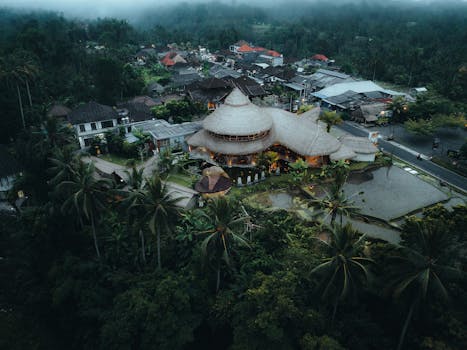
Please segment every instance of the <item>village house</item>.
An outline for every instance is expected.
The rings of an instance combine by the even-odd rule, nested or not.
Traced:
[[[158,152],[168,148],[174,151],[188,151],[188,146],[186,140],[202,128],[201,122],[187,122],[179,124],[171,124],[166,121],[161,119],[151,120],[138,123],[132,123],[132,130],[137,129],[142,132],[150,135],[152,141],[155,146],[155,151]],[[132,137],[128,133],[127,136]]]
[[[376,103],[363,104],[359,106],[352,112],[351,116],[352,120],[360,123],[369,124],[375,123],[382,118],[388,118],[392,117],[392,111],[388,109],[387,103],[376,102]]]
[[[128,120],[130,123],[148,120],[152,119],[153,117],[151,110],[154,107],[163,104],[161,100],[152,98],[148,96],[137,96],[130,100],[123,102],[117,104],[117,111],[122,120]]]
[[[90,146],[91,142],[94,137],[104,138],[104,133],[113,129],[119,125],[130,123],[128,118],[119,116],[117,110],[111,107],[93,101],[88,103],[80,105],[69,113],[68,120],[75,129],[78,140],[81,148],[84,148]]]
[[[265,63],[273,67],[280,66],[284,65],[284,60],[283,55],[276,51],[252,45],[243,40],[242,40],[230,46],[230,51],[235,54],[239,56],[244,60],[248,62],[252,62]]]
[[[199,102],[205,105],[208,110],[212,110],[216,109],[225,98],[232,90],[232,84],[224,80],[213,77],[197,82],[196,82],[187,87],[187,92],[190,98],[194,101]]]

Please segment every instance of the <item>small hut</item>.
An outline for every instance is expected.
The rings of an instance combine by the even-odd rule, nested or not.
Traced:
[[[199,192],[202,196],[206,198],[210,198],[219,196],[224,195],[229,191],[232,186],[232,182],[228,175],[223,169],[217,166],[213,166],[203,170],[203,176],[200,181],[195,184],[195,190]]]

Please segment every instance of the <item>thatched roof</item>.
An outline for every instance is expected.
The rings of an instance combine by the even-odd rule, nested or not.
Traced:
[[[342,160],[346,160],[354,158],[356,155],[354,151],[348,147],[342,144],[338,151],[331,154],[330,156],[330,160],[333,161]]]
[[[316,123],[320,115],[320,108],[312,108],[312,109],[305,112],[299,115],[300,118],[308,118]]]
[[[270,116],[262,112],[260,108],[250,102],[248,98],[236,87],[226,99],[225,103],[208,116],[203,120],[203,127],[208,130],[214,133],[223,135],[242,136],[257,134],[271,129],[272,125],[272,120]]]
[[[211,176],[218,175],[228,177],[228,176],[224,170],[221,167],[217,166],[210,166],[212,167],[205,168],[202,173],[203,176]]]
[[[204,128],[187,140],[190,145],[196,147],[205,147],[214,152],[229,155],[242,155],[258,153],[277,143],[281,144],[303,156],[317,156],[328,155],[338,151],[341,146],[340,142],[325,131],[325,127],[316,121],[320,111],[318,107],[306,114],[299,116],[277,108],[262,108],[252,105],[249,101],[239,90],[235,89],[226,99],[226,104],[222,106],[205,119],[203,124]],[[223,135],[250,135],[267,130],[271,131],[263,138],[245,142],[238,142],[221,139],[212,135],[208,131]]]
[[[233,142],[220,139],[213,136],[203,129],[199,131],[187,140],[188,144],[195,147],[205,147],[215,152],[228,155],[245,155],[258,153],[264,150],[273,144],[272,139],[270,135],[262,139],[248,142]]]
[[[215,193],[228,190],[232,187],[232,182],[230,178],[220,175],[213,175],[209,176],[203,176],[202,179],[195,184],[195,190],[201,193]]]
[[[388,106],[384,103],[373,103],[375,104],[361,105],[360,107],[361,113],[363,117],[367,122],[371,122],[376,121],[378,120],[378,116],[381,112],[386,110]]]
[[[315,121],[311,118],[307,117],[301,117],[289,112],[276,108],[264,108],[268,113],[274,117],[274,131],[273,135],[274,141],[279,143],[299,154],[305,156],[315,156],[328,155],[338,150],[340,146],[339,141],[328,133],[326,131],[322,124]]]
[[[377,148],[368,138],[364,137],[347,136],[343,136],[338,139],[342,142],[342,144],[349,148],[356,153],[367,154],[372,154],[376,153],[378,149]]]

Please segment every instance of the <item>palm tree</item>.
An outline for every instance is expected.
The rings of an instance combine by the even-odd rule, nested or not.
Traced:
[[[399,96],[395,96],[392,100],[388,105],[389,111],[390,109],[393,113],[393,120],[396,121],[401,121],[401,117],[407,110],[407,103],[404,98],[405,97]]]
[[[63,123],[52,117],[48,117],[41,125],[41,130],[40,132],[44,134],[45,140],[50,146],[58,148],[63,146],[76,144],[76,139],[74,129],[68,124]]]
[[[144,223],[141,219],[144,215],[142,204],[144,199],[143,188],[144,177],[143,176],[144,168],[138,169],[133,165],[131,172],[125,170],[127,178],[128,191],[119,191],[125,198],[121,203],[127,212],[129,220],[128,223],[131,228],[138,232],[141,243],[141,252],[143,264],[146,264],[146,251],[144,230],[143,229]]]
[[[142,188],[144,177],[143,175],[144,169],[143,167],[138,170],[134,165],[131,170],[131,172],[127,170],[124,171],[127,176],[127,180],[126,182],[130,190],[137,190]]]
[[[323,300],[333,299],[334,307],[332,317],[333,321],[337,310],[338,303],[344,300],[351,294],[355,295],[358,291],[369,279],[369,272],[365,264],[374,262],[370,259],[362,256],[365,242],[365,236],[354,230],[350,224],[338,227],[333,227],[331,230],[330,243],[318,240],[324,247],[324,252],[326,256],[321,264],[314,268],[310,273],[322,276],[322,282],[320,286]]]
[[[79,221],[83,224],[83,219],[90,220],[95,248],[98,259],[100,259],[100,253],[96,231],[96,214],[105,208],[106,191],[111,187],[110,181],[106,179],[97,179],[93,163],[86,164],[80,161],[76,169],[73,170],[72,179],[63,181],[59,184],[58,189],[68,195],[62,206],[62,211],[75,213],[78,217]]]
[[[247,217],[243,216],[237,215],[234,205],[225,197],[219,197],[208,202],[205,215],[213,227],[211,230],[203,232],[209,234],[203,241],[201,247],[204,254],[208,261],[211,258],[215,260],[217,273],[216,276],[216,292],[218,292],[220,287],[220,277],[221,261],[224,260],[227,265],[230,265],[230,257],[235,244],[249,246],[246,238],[241,234],[237,233],[238,226],[244,224]]]
[[[448,299],[448,294],[446,282],[460,276],[461,272],[455,265],[459,263],[458,254],[458,249],[443,227],[434,225],[430,222],[418,221],[415,228],[411,234],[411,242],[404,242],[398,249],[399,255],[392,257],[396,263],[392,265],[392,282],[390,286],[395,299],[406,299],[410,305],[401,333],[397,349],[401,349],[410,323],[416,310],[428,305],[427,301],[429,297],[446,303]]]
[[[62,181],[68,181],[72,180],[75,170],[78,166],[79,159],[79,155],[75,154],[73,149],[70,147],[66,147],[62,148],[55,148],[52,157],[49,158],[51,165],[48,169],[48,172],[52,178],[47,182],[51,185],[55,186],[59,185]]]
[[[322,220],[325,221],[328,216],[332,217],[330,223],[333,228],[334,226],[335,220],[339,214],[340,216],[340,223],[342,227],[343,216],[349,216],[354,215],[358,213],[360,209],[356,206],[352,200],[354,196],[363,194],[363,192],[358,192],[348,197],[346,196],[344,191],[341,185],[337,183],[333,183],[329,186],[329,190],[325,190],[325,194],[324,198],[312,199],[310,202],[313,206],[318,208],[325,212],[326,212],[326,217]]]
[[[335,111],[324,111],[319,117],[318,119],[326,124],[326,131],[329,133],[332,126],[337,125],[342,123],[343,121],[340,115]]]
[[[35,78],[38,73],[38,67],[30,57],[25,52],[19,51],[8,56],[0,61],[0,78],[5,79],[9,83],[13,83],[16,89],[22,122],[24,128],[26,127],[22,98],[20,88],[20,83],[25,83],[26,85],[30,105],[32,108],[32,99],[29,87],[29,80]]]
[[[152,179],[147,179],[143,189],[134,191],[130,207],[132,210],[136,210],[140,212],[142,216],[142,220],[147,223],[152,234],[156,236],[157,262],[159,270],[162,268],[161,259],[161,234],[170,232],[179,213],[179,209],[176,204],[182,199],[181,197],[175,198],[170,195],[167,186],[162,181],[157,173]]]

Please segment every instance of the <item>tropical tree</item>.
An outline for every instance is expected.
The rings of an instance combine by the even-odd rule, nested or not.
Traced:
[[[4,79],[15,86],[21,115],[23,128],[26,126],[22,97],[20,87],[20,83],[24,83],[26,84],[30,107],[32,107],[32,99],[29,87],[29,80],[37,76],[38,72],[38,67],[33,60],[22,51],[19,52],[16,52],[0,60],[0,79]]]
[[[429,136],[433,135],[436,129],[435,125],[433,124],[432,120],[420,119],[416,120],[414,119],[410,119],[406,121],[405,120],[404,125],[405,129],[409,132],[417,135],[424,136]]]
[[[124,171],[127,176],[127,180],[126,182],[130,190],[138,190],[142,188],[144,178],[143,171],[144,173],[144,169],[143,167],[138,170],[136,166],[132,166],[131,171],[126,170]]]
[[[390,286],[394,298],[408,303],[409,309],[401,332],[397,349],[402,349],[406,333],[416,311],[425,308],[429,305],[429,300],[437,300],[446,304],[448,300],[448,287],[447,282],[462,276],[459,269],[460,259],[459,252],[461,251],[454,236],[445,231],[445,226],[431,221],[412,220],[404,228],[410,230],[409,240],[404,240],[398,250],[398,255],[392,257],[395,263],[391,265],[392,274]]]
[[[393,117],[392,117],[394,121],[401,121],[403,120],[408,108],[407,106],[407,102],[405,101],[404,97],[400,96],[395,96],[388,105],[388,109],[392,111],[393,115]]]
[[[331,219],[330,223],[333,227],[338,214],[340,217],[340,223],[342,227],[343,216],[349,216],[357,214],[360,210],[357,206],[355,206],[352,200],[355,196],[363,194],[362,191],[354,193],[354,194],[348,197],[346,196],[344,191],[339,184],[332,183],[325,192],[324,198],[316,199],[311,200],[311,204],[327,213],[323,221],[325,221],[330,215]]]
[[[340,115],[335,111],[324,111],[319,117],[318,119],[326,124],[326,131],[329,133],[332,126],[337,125],[342,123],[343,121]]]
[[[166,148],[165,148],[159,152],[159,157],[157,163],[159,171],[159,172],[164,173],[170,173],[173,167],[174,159],[174,155],[172,154],[172,150],[168,147]]]
[[[48,143],[50,146],[58,148],[68,145],[77,145],[76,139],[75,132],[73,128],[70,124],[66,124],[52,117],[48,117],[40,126],[40,131],[44,136],[44,141]]]
[[[349,173],[349,165],[343,161],[338,161],[324,167],[320,175],[326,180],[331,179],[332,182],[328,183],[327,187],[325,190],[325,197],[314,199],[310,201],[311,205],[318,208],[327,213],[323,221],[329,216],[331,217],[331,225],[333,227],[338,214],[340,218],[341,227],[344,214],[347,216],[353,215],[359,212],[359,208],[354,205],[354,201],[352,199],[357,195],[363,194],[362,190],[347,197],[343,188]]]
[[[152,234],[156,237],[157,263],[159,269],[162,269],[161,258],[161,235],[170,233],[175,225],[179,212],[179,208],[176,204],[183,198],[179,197],[175,198],[170,194],[165,182],[164,184],[160,177],[157,173],[152,179],[146,179],[143,189],[135,190],[131,197],[130,210],[134,210],[140,213],[142,222],[146,222]]]
[[[355,296],[365,283],[369,282],[369,272],[366,264],[374,262],[370,259],[363,256],[363,250],[365,242],[365,235],[361,235],[358,231],[354,230],[350,224],[332,228],[330,234],[330,239],[329,243],[321,240],[318,240],[324,249],[325,257],[321,263],[311,271],[311,275],[319,275],[322,279],[319,288],[322,292],[321,296],[323,300],[332,300],[334,306],[333,309],[332,320],[334,320],[339,302],[341,302],[351,295]]]
[[[301,183],[303,180],[307,178],[309,166],[307,162],[301,158],[292,163],[289,163],[289,167],[292,171],[292,175],[294,180],[297,184]]]
[[[146,249],[144,229],[144,222],[142,219],[144,216],[144,207],[142,206],[144,197],[143,190],[144,178],[143,173],[145,168],[137,169],[134,165],[131,170],[132,171],[125,170],[125,174],[127,175],[127,179],[126,183],[128,187],[128,190],[120,191],[119,192],[124,198],[121,202],[121,206],[125,209],[128,215],[128,227],[133,231],[138,232],[141,244],[141,255],[143,264],[146,264]]]
[[[266,169],[270,172],[272,170],[272,166],[279,160],[279,156],[277,152],[271,151],[266,151],[268,152],[263,152],[258,155],[257,162],[258,166],[264,169]]]
[[[79,154],[75,154],[74,150],[70,147],[66,147],[60,148],[56,147],[58,148],[54,148],[52,156],[48,159],[51,164],[52,165],[48,168],[48,172],[51,177],[48,183],[53,186],[57,186],[64,181],[69,181],[73,178],[75,171],[79,164]]]
[[[72,179],[63,181],[59,184],[58,189],[66,194],[67,198],[62,205],[62,211],[74,213],[83,227],[83,219],[89,220],[91,225],[95,248],[98,259],[100,259],[100,253],[96,230],[96,217],[100,211],[105,210],[106,206],[107,191],[110,189],[111,185],[110,181],[106,179],[97,179],[93,163],[86,164],[80,161],[76,169],[73,169],[72,175]]]
[[[248,240],[240,233],[247,217],[238,214],[233,204],[225,197],[219,197],[208,202],[206,209],[205,215],[210,224],[213,228],[201,233],[208,234],[201,244],[202,251],[207,261],[214,261],[216,268],[216,293],[220,288],[221,264],[222,260],[230,267],[230,258],[234,249],[235,245],[239,245],[248,246]]]

